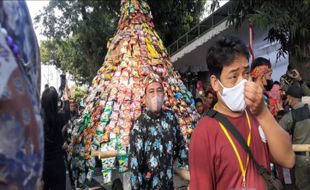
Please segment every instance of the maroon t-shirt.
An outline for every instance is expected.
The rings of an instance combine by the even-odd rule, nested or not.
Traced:
[[[232,146],[218,123],[218,121],[207,116],[199,122],[192,135],[189,148],[190,176],[190,190],[222,190],[241,189],[243,186],[243,182],[240,168],[238,160]],[[259,130],[260,125],[255,117],[248,111],[252,128],[250,148],[259,164],[269,169],[270,169],[270,164],[269,153],[267,145],[263,140],[263,135],[260,135]],[[246,174],[246,185],[247,189],[251,189],[262,190],[266,189],[264,180],[257,171],[253,162],[250,159]],[[239,130],[245,140],[246,140],[249,133],[249,129],[245,113],[238,117],[227,117],[232,124]],[[242,147],[230,132],[228,131],[229,134],[235,144],[241,158],[244,166],[246,162],[246,153]]]

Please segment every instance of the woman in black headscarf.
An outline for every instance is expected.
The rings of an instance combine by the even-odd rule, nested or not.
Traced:
[[[70,113],[67,92],[68,92],[65,88],[64,99],[64,108],[61,113],[58,106],[59,95],[54,87],[49,87],[43,92],[41,101],[42,105],[43,116],[44,122],[44,137],[45,141],[44,152],[43,178],[44,184],[44,190],[65,190],[66,184],[66,173],[64,159],[64,152],[62,148],[64,141],[62,134],[62,130],[63,126],[67,123],[70,117]]]

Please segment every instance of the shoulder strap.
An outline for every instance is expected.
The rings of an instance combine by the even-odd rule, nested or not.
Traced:
[[[295,129],[296,121],[296,116],[294,115],[296,115],[294,110],[292,110],[291,113],[292,119],[292,123],[290,133],[293,139]]]
[[[296,123],[297,122],[302,121],[306,119],[309,119],[310,117],[310,111],[308,105],[309,104],[304,104],[304,106],[296,109],[292,109],[291,114],[293,122],[292,121],[291,133],[292,137],[294,134]]]
[[[228,129],[231,133],[237,140],[243,148],[249,155],[252,159],[256,167],[260,174],[263,174],[267,172],[267,169],[262,166],[257,162],[252,153],[252,152],[244,139],[240,133],[231,123],[224,115],[212,109],[209,109],[206,113],[209,117],[214,118],[218,121],[222,123],[226,129]]]

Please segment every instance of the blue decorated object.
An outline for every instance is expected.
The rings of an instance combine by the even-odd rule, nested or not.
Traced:
[[[41,178],[43,155],[43,146],[44,148],[42,121],[41,121],[39,101],[40,87],[40,64],[39,49],[27,7],[25,1],[1,1],[0,12],[0,79],[0,173],[0,189],[37,189],[37,185]]]

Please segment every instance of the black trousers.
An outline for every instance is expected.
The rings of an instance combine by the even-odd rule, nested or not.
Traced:
[[[43,190],[65,190],[66,188],[66,172],[64,159],[63,157],[60,157],[50,160],[44,162],[43,172],[43,176],[44,186]]]

